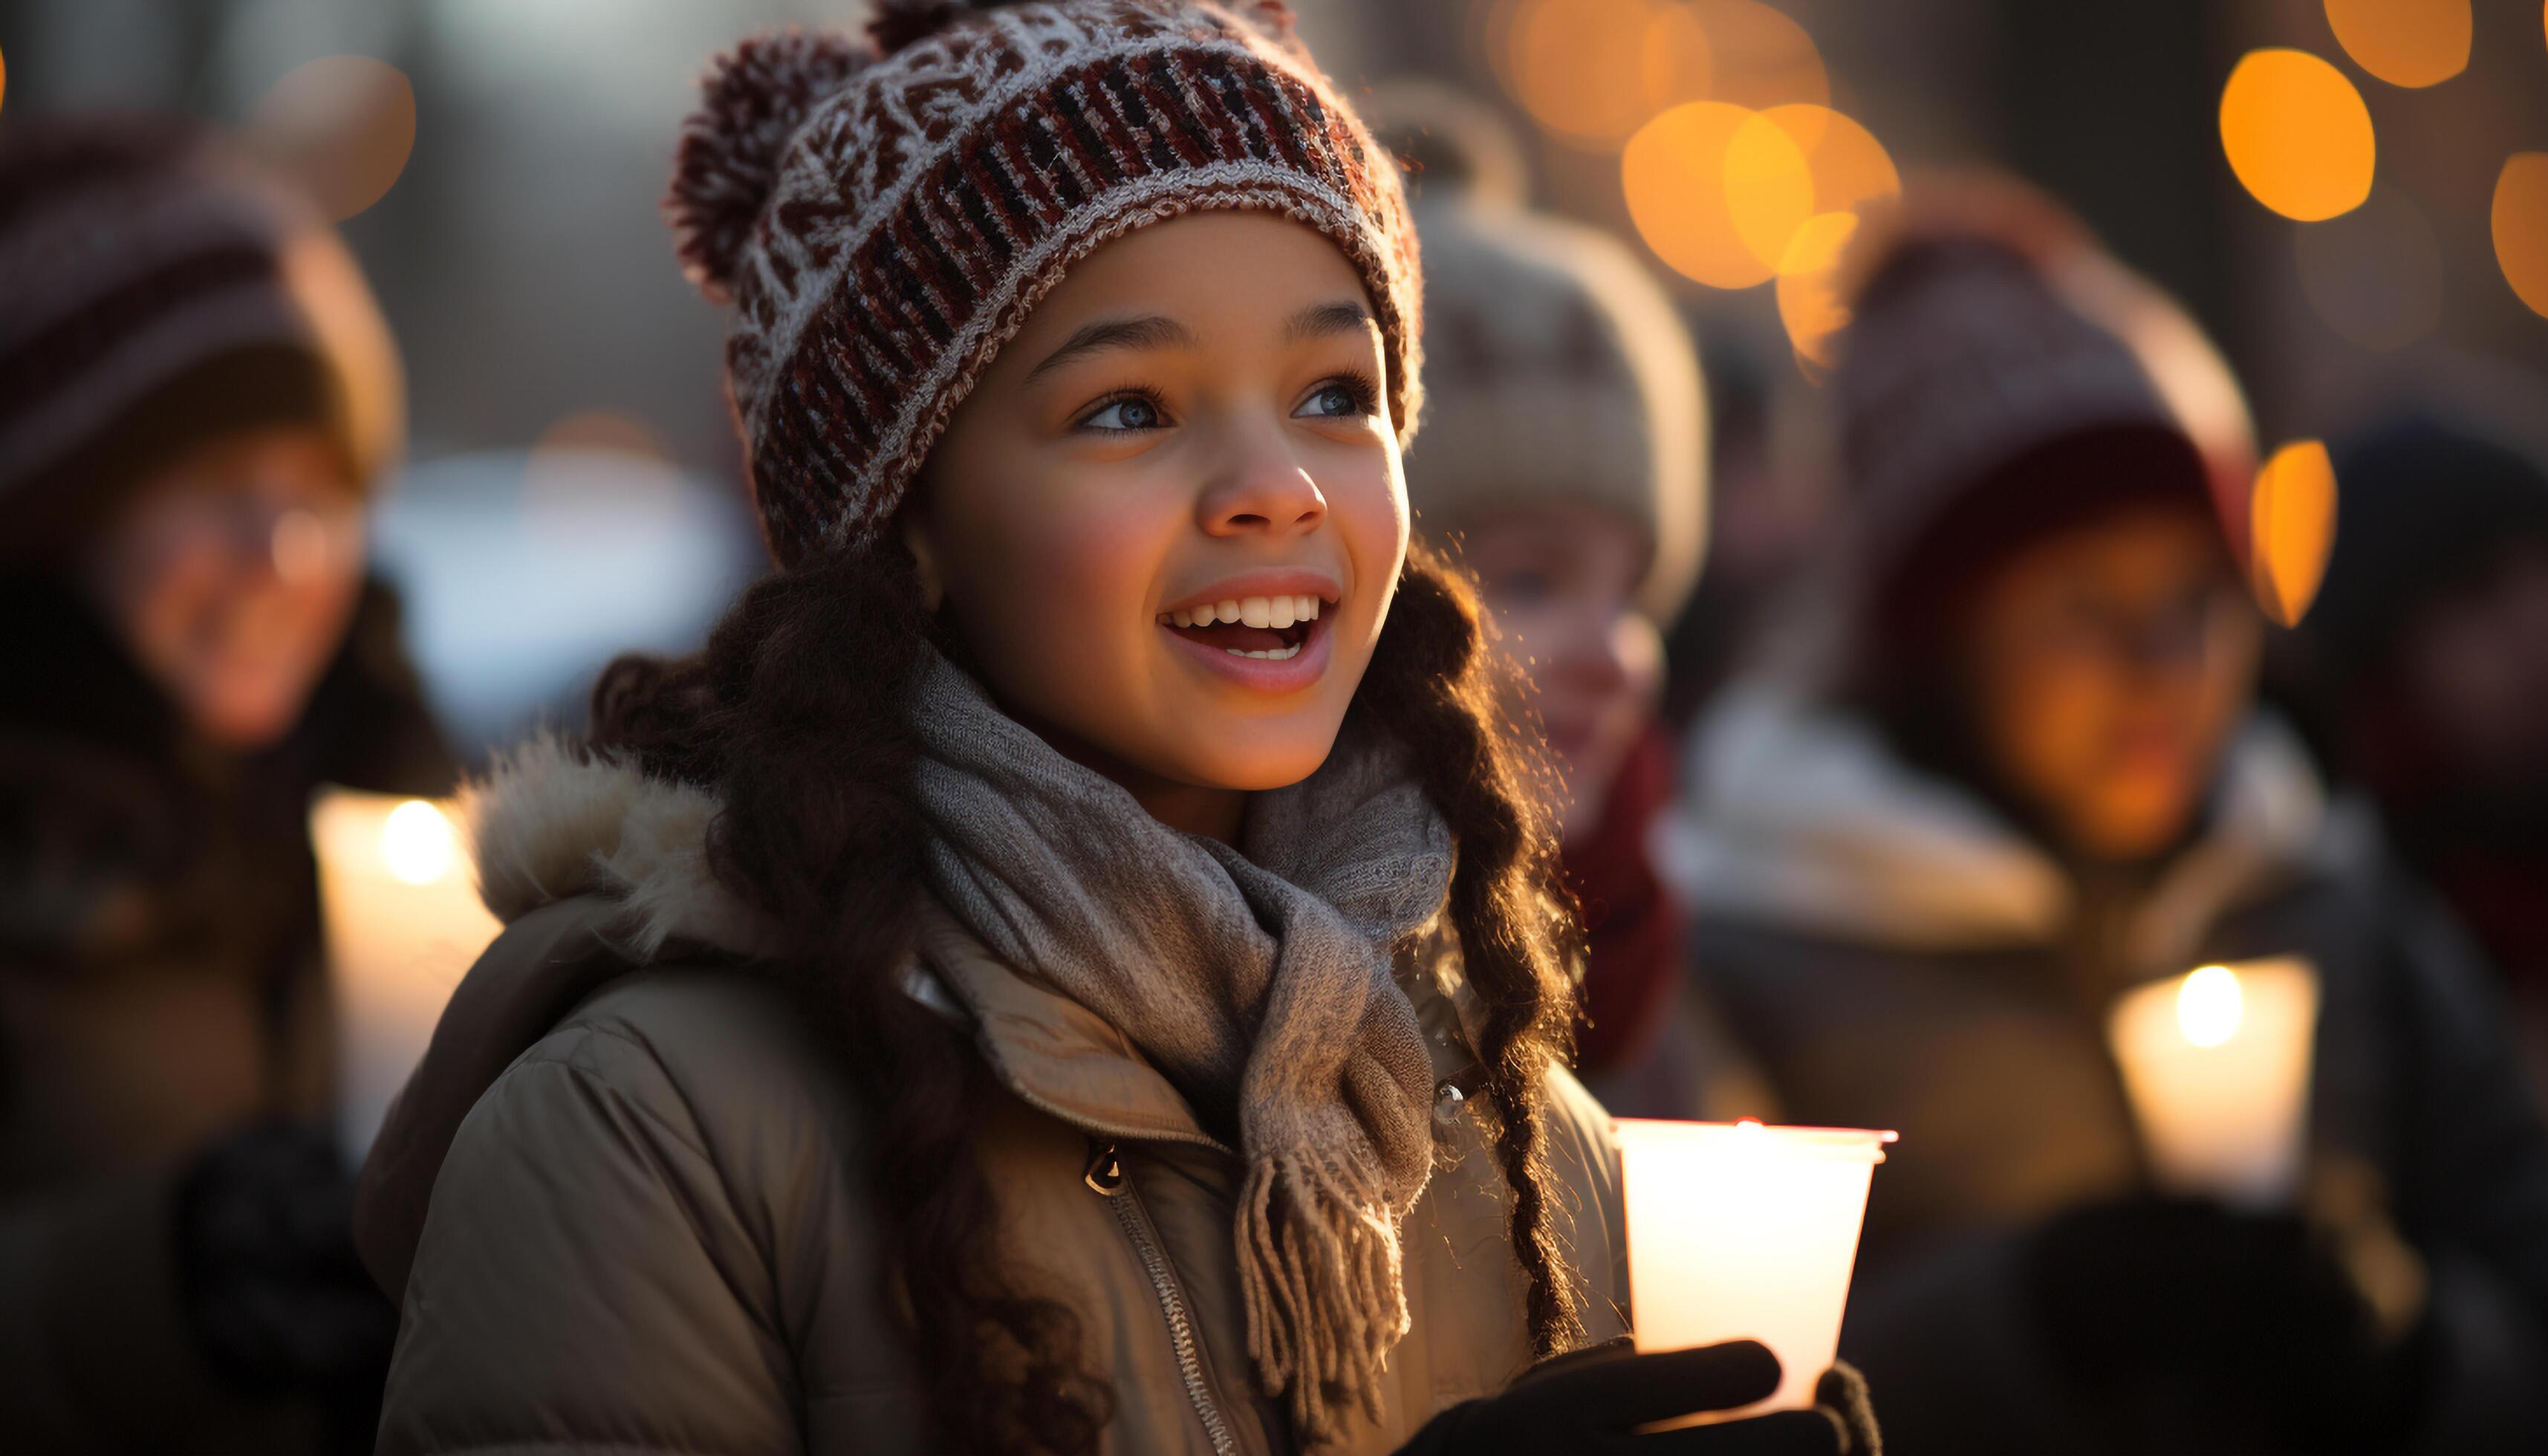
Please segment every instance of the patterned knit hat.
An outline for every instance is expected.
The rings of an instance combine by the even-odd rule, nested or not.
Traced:
[[[0,500],[15,534],[54,512],[96,508],[96,497],[154,461],[136,454],[136,443],[164,454],[208,433],[280,417],[310,418],[335,436],[359,482],[368,482],[399,450],[403,424],[403,383],[387,328],[348,252],[315,210],[196,130],[173,121],[13,118],[0,126]]]
[[[1153,222],[1201,210],[1265,209],[1299,220],[1329,236],[1361,272],[1385,336],[1391,406],[1402,443],[1411,436],[1418,405],[1418,264],[1396,170],[1295,42],[1282,6],[1154,0],[1081,0],[1002,6],[888,0],[867,41],[791,32],[745,43],[710,71],[701,108],[686,124],[667,207],[687,272],[713,300],[733,302],[726,374],[769,545],[781,565],[877,535],[978,375],[1069,266],[1112,238]]]
[[[1453,534],[1497,511],[1563,501],[1596,506],[1638,529],[1653,552],[1638,603],[1662,623],[1676,617],[1697,576],[1706,533],[1706,408],[1697,353],[1670,297],[1629,250],[1607,233],[1529,211],[1503,189],[1501,127],[1424,90],[1392,86],[1365,111],[1380,136],[1395,146],[1410,133],[1422,133],[1402,149],[1423,159],[1412,210],[1424,251],[1429,433],[1406,463],[1410,503],[1429,535]]]
[[[1966,494],[2015,461],[2073,436],[2146,434],[2173,439],[2207,488],[2232,549],[2243,556],[2255,448],[2247,408],[2225,361],[2180,307],[2103,252],[2085,228],[2048,199],[2011,181],[1983,176],[1932,181],[1887,228],[1869,233],[1851,259],[1855,316],[1832,386],[1853,527],[1862,541],[1860,569],[1880,577]]]

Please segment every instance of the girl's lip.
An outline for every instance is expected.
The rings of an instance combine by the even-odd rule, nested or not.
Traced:
[[[1315,570],[1293,569],[1255,572],[1227,579],[1162,604],[1158,611],[1190,610],[1202,604],[1257,597],[1316,595],[1328,607],[1341,601],[1341,588],[1332,576]]]
[[[1270,694],[1297,692],[1314,684],[1323,676],[1331,654],[1329,625],[1333,618],[1322,616],[1306,623],[1308,630],[1298,653],[1286,660],[1248,658],[1198,640],[1171,626],[1157,629],[1171,640],[1174,650],[1188,656],[1198,667],[1237,685]]]

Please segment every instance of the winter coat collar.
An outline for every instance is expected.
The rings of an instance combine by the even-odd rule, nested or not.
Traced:
[[[616,940],[631,964],[649,964],[677,947],[748,959],[771,954],[777,938],[758,912],[721,883],[709,868],[706,838],[720,805],[706,789],[649,775],[632,764],[544,735],[519,746],[464,794],[485,903],[505,924],[572,896],[598,895],[618,905]],[[948,984],[961,986],[961,1003],[975,1009],[980,1044],[1001,1079],[1032,1104],[1108,1135],[1213,1142],[1185,1098],[1118,1031],[1077,1003],[1002,961],[941,905],[922,905],[918,963],[907,973],[915,996],[953,1015],[963,1015]],[[1463,1083],[1476,1069],[1469,1052],[1484,1017],[1441,932],[1404,959],[1400,977],[1417,1008],[1440,1078]]]
[[[1854,943],[1919,952],[2049,947],[2067,932],[2076,907],[2072,881],[2057,861],[1974,794],[1902,762],[1870,723],[1757,682],[1735,687],[1694,734],[1685,766],[1690,792],[1661,839],[1668,875],[1699,917],[1790,927]],[[2136,962],[2167,965],[2184,957],[2226,911],[2260,896],[2311,867],[2350,854],[2365,827],[2359,815],[2332,805],[2299,742],[2273,719],[2258,717],[2231,748],[2206,834],[2168,864],[2133,919],[2126,950]]]

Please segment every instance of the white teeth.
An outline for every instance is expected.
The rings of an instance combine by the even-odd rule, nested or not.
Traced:
[[[1284,629],[1320,618],[1325,603],[1316,594],[1274,596],[1256,596],[1203,603],[1159,614],[1160,624],[1197,628],[1210,627],[1216,623],[1242,624],[1258,628]]]
[[[1300,645],[1295,645],[1269,650],[1257,650],[1253,651],[1228,648],[1224,650],[1231,655],[1260,660],[1285,661],[1297,656],[1301,649]]]

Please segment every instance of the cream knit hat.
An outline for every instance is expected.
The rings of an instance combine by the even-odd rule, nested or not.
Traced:
[[[1706,536],[1706,410],[1698,356],[1670,297],[1626,247],[1606,233],[1525,210],[1497,184],[1500,168],[1462,175],[1465,143],[1451,134],[1479,124],[1425,97],[1422,139],[1409,149],[1427,156],[1412,209],[1423,251],[1427,410],[1425,437],[1408,455],[1409,492],[1421,530],[1447,537],[1499,510],[1567,501],[1595,505],[1635,525],[1654,546],[1639,604],[1660,622],[1677,615],[1696,579]],[[1369,110],[1385,141],[1414,128],[1386,92]],[[1448,140],[1453,158],[1446,167],[1436,146]]]

